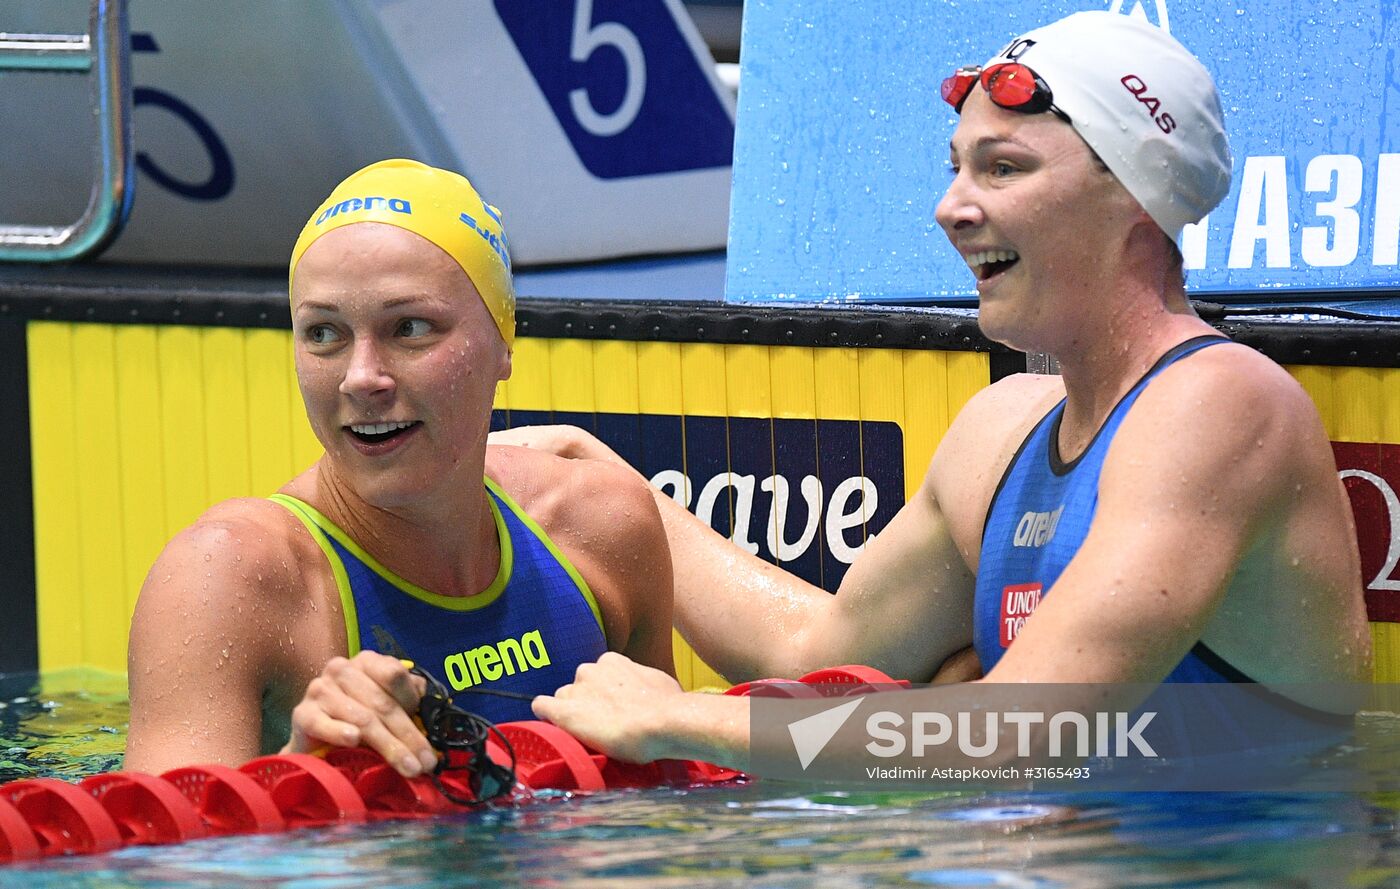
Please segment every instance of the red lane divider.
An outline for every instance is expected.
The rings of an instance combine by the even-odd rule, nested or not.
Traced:
[[[173,769],[164,773],[160,777],[177,788],[193,805],[213,835],[278,832],[287,829],[287,823],[269,794],[254,779],[239,771],[223,765],[205,765]]]
[[[500,724],[495,727],[508,741],[516,756],[516,775],[520,782],[534,789],[548,789],[594,791],[607,789],[601,770],[607,759],[600,755],[593,755],[575,738],[552,724],[539,721],[519,721]]]
[[[348,778],[338,769],[323,759],[305,754],[285,754],[260,757],[243,765],[239,770],[251,777],[268,792],[290,828],[325,826],[339,822],[357,822],[367,819],[366,805]]]
[[[728,696],[784,698],[788,699],[803,698],[807,699],[823,697],[821,692],[797,680],[783,679],[760,679],[734,686],[723,693]]]
[[[385,762],[378,754],[363,748],[338,748],[328,752],[325,758],[327,762],[342,772],[352,783],[354,789],[364,802],[370,820],[405,818],[424,818],[452,811],[457,808],[440,793],[430,777],[422,776],[412,779],[405,778]]]
[[[0,787],[0,795],[16,808],[29,826],[37,840],[41,855],[100,853],[118,848],[122,845],[122,838],[116,824],[94,797],[76,785],[51,778],[37,778],[18,781]]]
[[[39,858],[42,854],[38,840],[24,816],[8,799],[0,798],[0,864],[24,860]]]
[[[150,775],[130,772],[117,772],[92,776],[81,781],[78,786],[94,797],[116,824],[124,844],[157,845],[205,837],[209,831],[194,805],[172,784]]]
[[[828,697],[845,697],[879,691],[887,691],[909,688],[909,680],[895,680],[876,668],[860,665],[846,665],[813,671],[801,677],[800,682],[815,687],[819,694]]]
[[[158,777],[125,771],[92,776],[75,785],[52,778],[36,778],[0,785],[0,864],[51,855],[99,853],[132,844],[164,844],[213,835],[268,832],[366,820],[420,818],[469,810],[446,797],[439,786],[460,799],[473,799],[469,754],[453,753],[441,774],[405,779],[373,751],[341,748],[327,751],[324,758],[300,754],[264,756],[235,769],[216,764],[172,769]],[[496,726],[514,754],[517,783],[507,802],[527,803],[538,789],[588,793],[607,789],[710,785],[744,778],[743,773],[703,762],[667,760],[638,765],[612,760],[547,722],[521,721]],[[850,665],[811,672],[799,680],[763,679],[730,688],[728,695],[807,699],[860,694],[909,686],[869,667]],[[493,739],[486,741],[486,754],[497,764],[510,765],[512,754]]]

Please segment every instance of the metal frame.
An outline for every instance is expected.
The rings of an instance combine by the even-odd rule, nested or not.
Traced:
[[[96,176],[86,209],[78,220],[68,225],[48,226],[0,225],[0,261],[59,262],[95,255],[108,246],[120,231],[131,209],[134,183],[134,157],[131,132],[130,40],[126,0],[91,0],[88,35],[0,34],[0,69],[77,73],[93,76],[93,102],[97,125]]]

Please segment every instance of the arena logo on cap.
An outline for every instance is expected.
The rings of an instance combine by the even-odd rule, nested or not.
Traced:
[[[327,220],[343,213],[373,210],[382,205],[392,212],[407,214],[412,214],[411,204],[408,200],[400,198],[386,198],[379,196],[372,196],[363,198],[351,198],[325,208],[316,218],[315,224],[319,226]]]

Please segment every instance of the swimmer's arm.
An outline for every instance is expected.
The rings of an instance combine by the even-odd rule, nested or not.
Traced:
[[[761,775],[770,773],[776,764],[784,767],[782,777],[801,779],[794,762],[793,740],[786,726],[832,709],[831,701],[746,698],[683,691],[673,678],[610,652],[595,663],[580,666],[575,681],[550,696],[539,696],[532,704],[536,715],[557,725],[593,749],[627,762],[648,762],[663,759],[698,760]],[[1056,711],[1097,712],[1109,700],[1097,686],[1046,687],[1030,684],[1000,687],[990,701],[987,686],[965,683],[866,695],[862,715],[848,721],[821,750],[821,761],[872,764],[865,716],[887,708],[900,713],[941,712],[953,717],[986,709],[1010,711],[1052,708]],[[878,761],[882,766],[913,767],[993,768],[1014,762],[1020,766],[1052,761],[1038,753],[1029,759],[1019,755],[1018,744],[1004,744],[990,755],[965,753],[955,744],[940,744],[916,754],[912,746],[903,755]],[[1041,751],[1045,745],[1033,740],[1032,750]]]
[[[623,653],[634,661],[675,675],[672,644],[673,579],[667,537],[649,488],[637,473],[624,466],[569,462],[568,491],[559,501],[566,512],[556,519],[550,533],[558,542],[568,542],[576,564],[591,587],[601,611],[609,648]]]
[[[143,585],[132,621],[128,654],[130,720],[125,768],[155,774],[180,765],[214,763],[237,766],[259,754],[262,698],[274,657],[266,650],[273,639],[286,639],[287,631],[275,628],[262,605],[265,588],[255,578],[263,570],[266,582],[276,583],[277,560],[260,559],[254,550],[259,533],[236,519],[227,521],[206,517],[178,535],[164,548]]]
[[[937,473],[933,466],[918,496],[903,508],[849,570],[836,597],[774,565],[739,549],[661,491],[649,486],[665,527],[675,579],[675,624],[704,661],[732,682],[769,677],[795,677],[819,668],[847,663],[865,663],[902,678],[928,680],[945,657],[970,643],[971,575],[949,536],[934,494]],[[589,434],[573,427],[551,426],[516,429],[493,434],[492,442],[546,449],[561,456],[600,460],[621,466],[641,478],[618,454]]]
[[[1083,545],[987,679],[993,682],[1156,683],[1166,676],[1198,640],[1220,604],[1241,561],[1286,510],[1300,466],[1297,429],[1321,429],[1310,401],[1282,371],[1261,374],[1244,368],[1224,387],[1220,375],[1166,373],[1145,391],[1116,436],[1100,480],[1097,513]]]
[[[490,442],[540,449],[566,458],[601,461],[623,469],[647,486],[661,519],[667,541],[673,581],[675,625],[706,663],[732,682],[775,676],[797,676],[803,672],[791,639],[816,610],[828,604],[831,596],[800,579],[737,548],[667,496],[647,483],[644,477],[596,437],[573,426],[537,426],[492,433]]]

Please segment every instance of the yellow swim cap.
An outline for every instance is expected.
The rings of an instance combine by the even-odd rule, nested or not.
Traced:
[[[484,201],[464,176],[403,158],[376,162],[354,173],[339,184],[304,226],[292,252],[288,287],[303,254],[322,234],[358,222],[377,222],[393,225],[420,235],[447,253],[463,269],[478,291],[508,347],[513,345],[515,322],[515,302],[508,247],[499,211]]]

